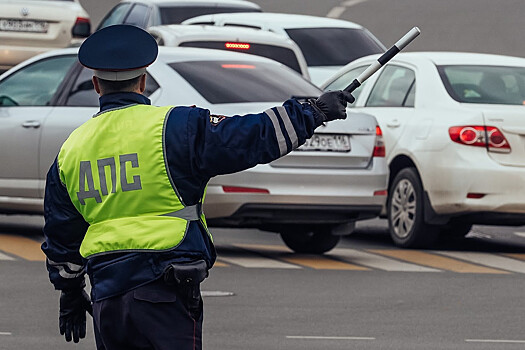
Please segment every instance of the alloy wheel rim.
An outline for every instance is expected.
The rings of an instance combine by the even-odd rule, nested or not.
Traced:
[[[409,180],[403,178],[397,185],[392,195],[391,206],[390,210],[391,214],[390,218],[391,220],[391,224],[397,237],[402,238],[406,238],[410,233],[415,223],[416,211],[416,198],[414,186]]]

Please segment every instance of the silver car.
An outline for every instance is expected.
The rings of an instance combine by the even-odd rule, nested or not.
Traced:
[[[342,234],[349,234],[356,220],[367,219],[378,215],[386,199],[387,173],[381,132],[374,117],[366,114],[352,114],[345,120],[331,122],[328,126],[318,128],[314,137],[299,149],[272,163],[258,166],[242,172],[213,178],[209,184],[204,208],[210,226],[233,227],[253,227],[280,233],[288,246],[296,251],[322,253],[334,247]],[[79,66],[76,49],[63,49],[34,57],[0,76],[0,211],[6,213],[42,213],[45,176],[61,145],[71,132],[98,111],[98,98],[91,83],[92,71]],[[154,105],[197,105],[223,115],[258,113],[281,103],[292,96],[317,96],[322,92],[293,70],[275,61],[258,56],[219,50],[160,47],[159,58],[148,69],[146,94]]]

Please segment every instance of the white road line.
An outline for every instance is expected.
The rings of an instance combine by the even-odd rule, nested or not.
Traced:
[[[301,269],[301,267],[296,265],[286,263],[268,258],[259,257],[255,256],[245,257],[238,257],[226,256],[223,254],[220,255],[220,260],[247,268],[266,268],[289,269]]]
[[[441,270],[404,262],[392,259],[378,255],[353,249],[335,248],[325,255],[331,256],[335,256],[349,262],[360,265],[387,271],[396,271],[419,272],[441,272]]]
[[[11,260],[9,261],[15,260],[15,259],[7,255],[0,252],[0,260]]]
[[[465,339],[465,342],[469,342],[488,343],[525,343],[525,340],[517,340],[493,339]]]
[[[514,236],[515,235],[519,237],[525,237],[525,232],[514,232]]]
[[[377,338],[371,337],[361,337],[343,336],[339,337],[333,336],[286,336],[287,339],[305,339],[326,340],[374,340]]]
[[[0,335],[12,335],[12,333],[10,332],[0,332]]]
[[[471,262],[478,264],[500,269],[514,272],[519,273],[525,273],[525,261],[522,261],[489,253],[469,252],[459,252],[439,251],[434,252],[436,253],[454,258]]]
[[[346,0],[341,3],[337,6],[331,9],[327,15],[326,16],[326,17],[333,18],[340,18],[342,14],[346,11],[347,8],[367,1],[368,0]]]

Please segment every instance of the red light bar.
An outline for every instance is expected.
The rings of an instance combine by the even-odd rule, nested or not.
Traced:
[[[269,190],[265,189],[255,188],[242,187],[230,186],[222,186],[223,191],[227,193],[270,193]]]
[[[386,196],[388,195],[388,191],[386,190],[376,190],[378,191],[374,191],[373,195],[376,196]]]
[[[482,193],[467,193],[467,198],[475,199],[479,199],[484,197],[486,195]]]
[[[246,43],[238,43],[226,42],[225,45],[226,48],[229,49],[248,50],[250,49],[250,44]]]
[[[221,67],[227,69],[253,69],[257,68],[253,65],[239,64],[222,64]]]

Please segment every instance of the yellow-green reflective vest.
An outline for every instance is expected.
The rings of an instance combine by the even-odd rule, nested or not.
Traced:
[[[169,175],[164,146],[164,130],[167,116],[173,107],[155,107],[147,105],[134,105],[124,108],[107,111],[91,119],[74,131],[64,143],[58,156],[58,162],[61,180],[65,185],[73,204],[90,226],[80,247],[81,256],[87,258],[97,254],[116,251],[169,250],[179,245],[184,239],[190,220],[201,220],[205,226],[204,216],[197,211],[197,206],[184,206]]]

